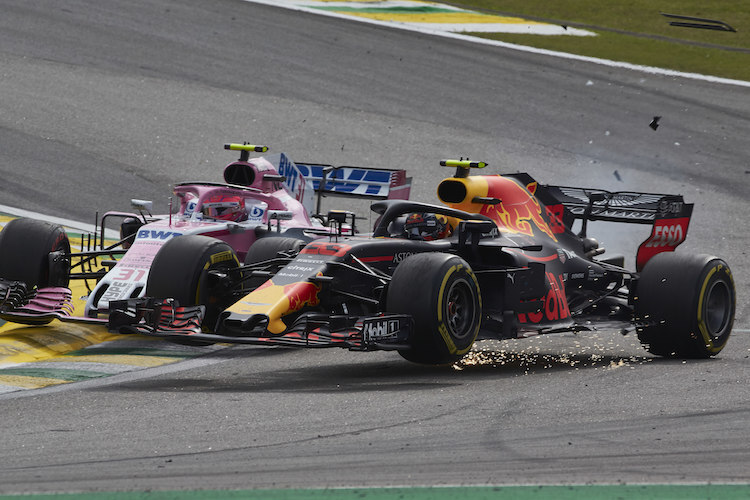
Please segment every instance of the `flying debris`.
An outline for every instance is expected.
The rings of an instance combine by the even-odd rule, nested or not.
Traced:
[[[661,116],[654,116],[653,120],[652,120],[649,125],[655,132],[659,126],[659,122],[661,118]]]

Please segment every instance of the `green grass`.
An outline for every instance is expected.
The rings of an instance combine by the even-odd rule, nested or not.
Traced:
[[[595,57],[735,79],[750,81],[750,2],[721,0],[665,0],[658,2],[647,0],[633,0],[622,2],[593,0],[467,0],[458,2],[443,2],[464,8],[516,16],[586,29],[598,33],[597,37],[552,36],[505,34],[479,34],[475,35],[507,42]],[[731,25],[737,32],[732,32],[669,26],[670,20],[660,14],[667,13],[719,20]]]

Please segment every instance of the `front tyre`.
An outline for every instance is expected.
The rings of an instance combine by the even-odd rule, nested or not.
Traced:
[[[297,238],[285,237],[266,237],[256,240],[249,248],[244,261],[245,265],[251,265],[277,258],[281,254],[293,255],[298,253],[307,243],[303,240]]]
[[[733,325],[736,303],[736,293],[731,271],[726,262],[714,256],[706,255],[677,254],[670,252],[656,255],[646,264],[637,283],[637,293],[635,304],[636,322],[642,324],[638,328],[638,338],[648,351],[659,356],[690,358],[706,358],[717,355],[726,345]]]
[[[406,258],[394,272],[387,294],[387,312],[410,314],[415,322],[410,342],[410,349],[398,351],[406,360],[426,364],[446,364],[460,360],[471,348],[477,336],[481,322],[481,295],[476,277],[468,264],[458,256],[439,253],[423,253]]]
[[[207,307],[202,327],[204,331],[213,331],[220,313],[234,302],[233,285],[239,283],[241,278],[240,264],[234,251],[227,243],[213,238],[197,235],[186,235],[173,238],[162,247],[155,257],[150,270],[146,287],[146,296],[158,298],[174,298],[182,305],[187,306],[202,305]],[[227,275],[225,280],[213,278],[209,275],[209,271],[222,271]]]
[[[19,218],[9,221],[0,233],[0,278],[24,282],[29,289],[35,287],[67,287],[69,283],[70,261],[70,245],[68,237],[62,226],[35,219]]]

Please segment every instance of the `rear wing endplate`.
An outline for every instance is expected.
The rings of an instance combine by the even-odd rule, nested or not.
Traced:
[[[583,221],[581,236],[585,236],[587,221],[604,221],[646,224],[652,225],[651,234],[639,247],[636,257],[636,267],[639,272],[655,254],[667,251],[672,251],[685,240],[694,204],[685,203],[682,195],[671,195],[624,191],[612,192],[599,189],[544,185],[537,192],[537,197],[546,205],[549,215],[560,221],[569,229],[577,218]]]

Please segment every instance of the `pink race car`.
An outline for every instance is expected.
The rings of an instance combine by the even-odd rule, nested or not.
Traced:
[[[167,282],[172,290],[176,281],[185,284],[186,296],[180,298],[181,305],[198,304],[211,289],[207,269],[237,269],[255,241],[266,236],[290,236],[289,241],[307,241],[336,232],[354,234],[354,214],[319,215],[321,195],[344,195],[375,199],[408,199],[411,183],[404,170],[378,169],[292,162],[284,153],[250,158],[250,152],[267,152],[267,147],[244,144],[226,144],[223,148],[240,152],[240,158],[226,166],[224,173],[225,183],[193,182],[176,184],[173,191],[180,208],[173,214],[151,216],[151,201],[132,200],[139,213],[109,212],[104,214],[99,227],[88,250],[74,252],[62,226],[35,219],[21,218],[10,221],[0,233],[0,317],[8,321],[30,324],[45,324],[54,319],[103,323],[107,321],[110,302],[141,297],[148,291],[155,296]],[[169,255],[162,257],[159,276],[150,277],[150,272],[164,243],[187,234],[205,237],[184,239],[189,247],[178,260]],[[74,317],[69,282],[75,279],[96,280],[87,298],[83,317]],[[105,227],[114,220],[120,222],[120,242],[104,247]],[[329,218],[336,228],[328,227]]]

